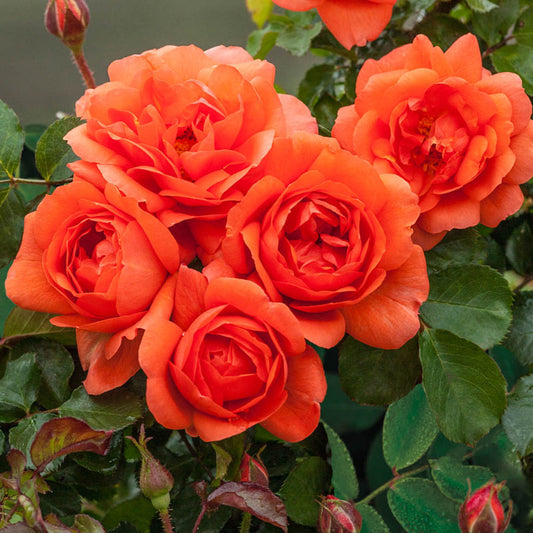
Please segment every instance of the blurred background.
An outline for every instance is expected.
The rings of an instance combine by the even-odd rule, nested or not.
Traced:
[[[107,65],[115,59],[170,44],[195,44],[204,49],[220,44],[245,46],[248,34],[255,28],[246,10],[244,0],[86,0],[91,13],[91,17],[84,48],[87,59],[94,73],[97,84],[107,81]],[[46,0],[0,0],[1,11],[0,28],[0,98],[13,108],[24,125],[40,123],[49,124],[54,121],[56,112],[73,113],[75,101],[80,97],[84,89],[80,76],[71,61],[69,52],[58,39],[47,33],[43,23]],[[278,67],[276,82],[288,92],[294,95],[299,81],[310,64],[310,60],[293,57],[280,50],[274,50],[268,59]]]

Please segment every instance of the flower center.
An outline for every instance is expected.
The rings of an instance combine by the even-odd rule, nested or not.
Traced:
[[[190,150],[194,144],[196,144],[197,140],[191,127],[187,126],[179,129],[174,144],[174,146],[179,155]]]

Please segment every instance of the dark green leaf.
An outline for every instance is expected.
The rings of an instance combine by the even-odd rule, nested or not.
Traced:
[[[497,365],[488,354],[474,344],[445,331],[426,329],[420,337],[420,357],[423,369],[423,385],[430,405],[435,414],[441,431],[452,441],[473,444],[498,423],[506,405],[506,382]]]
[[[86,469],[106,475],[109,475],[117,471],[120,463],[125,442],[132,442],[127,439],[124,439],[122,432],[118,431],[113,433],[111,440],[109,451],[104,456],[89,452],[83,452],[77,453],[71,457],[74,462]]]
[[[216,479],[220,480],[225,479],[230,480],[234,480],[236,477],[243,457],[245,444],[245,433],[240,434],[211,444],[216,454]]]
[[[0,381],[0,422],[11,422],[29,413],[30,408],[36,399],[39,387],[41,372],[35,361],[35,354],[31,353],[27,353],[15,360],[7,362],[6,370],[4,375]]]
[[[18,192],[12,188],[0,189],[0,268],[2,268],[12,261],[18,251],[23,232],[24,222],[24,217],[26,213],[25,205]]]
[[[335,72],[335,66],[328,64],[321,64],[313,67],[307,71],[304,78],[299,85],[298,94],[298,98],[311,108],[313,108],[323,93],[333,90],[332,83],[332,78]]]
[[[49,320],[56,315],[37,312],[15,307],[11,312],[6,320],[4,331],[4,338],[17,337],[26,337],[41,336],[68,345],[76,345],[75,332],[74,328],[63,328],[52,325]]]
[[[30,124],[24,128],[25,134],[25,146],[33,152],[35,152],[38,141],[46,129],[47,128],[45,125],[35,124]]]
[[[393,488],[388,491],[388,499],[391,510],[396,518],[409,533],[459,533],[459,528],[457,524],[457,518],[459,506],[442,495],[434,483],[425,479],[409,478],[394,484]]]
[[[83,387],[78,387],[72,394],[69,400],[59,407],[59,412],[61,416],[69,416],[83,420],[89,424],[92,428],[102,430],[115,430],[120,429],[132,424],[142,416],[142,406],[139,398],[127,390],[116,390],[108,392],[98,396],[92,396],[88,395]]]
[[[518,43],[530,47],[528,48],[533,48],[533,7],[531,7],[523,12],[518,21],[516,25],[515,30],[513,34],[516,39]],[[517,0],[514,1],[518,3]]]
[[[407,396],[390,405],[385,416],[383,428],[383,444],[384,456],[389,466],[397,471],[415,463],[429,449],[439,430],[433,414],[428,404],[425,393],[421,385],[417,385]],[[407,432],[410,438],[405,438]]]
[[[358,481],[354,465],[349,452],[345,444],[336,432],[330,427],[326,423],[322,422],[328,437],[328,441],[331,452],[332,482],[335,497],[345,500],[354,500],[357,498],[359,491]]]
[[[439,488],[444,495],[453,500],[460,503],[465,500],[469,489],[469,482],[473,492],[496,476],[487,468],[477,466],[465,465],[453,458],[444,456],[436,460],[430,461],[432,477]]]
[[[389,533],[389,530],[385,523],[379,514],[374,508],[369,505],[365,504],[357,504],[356,507],[363,519],[362,523],[362,527],[360,533]]]
[[[533,364],[533,292],[522,292],[517,294],[513,308],[513,320],[511,329],[507,337],[503,343],[510,351],[514,353],[520,362],[525,365]]]
[[[72,116],[68,116],[53,123],[43,134],[39,140],[36,147],[35,158],[36,165],[42,177],[48,181],[59,181],[67,178],[73,174],[65,165],[77,159],[66,142],[62,139],[69,131],[81,123],[81,119]]]
[[[149,531],[152,519],[156,513],[156,510],[148,499],[141,495],[135,498],[122,501],[108,509],[105,515],[101,520],[102,524],[106,531],[117,527],[120,522],[130,522],[142,531]]]
[[[477,35],[486,41],[489,46],[493,46],[499,43],[507,33],[509,29],[516,21],[519,15],[520,9],[519,0],[504,0],[499,6],[486,13],[478,13],[472,19],[473,27]]]
[[[340,107],[342,106],[342,103],[336,100],[337,99],[328,93],[321,96],[316,103],[313,109],[313,113],[317,120],[318,121],[320,133],[329,137],[334,124]]]
[[[507,383],[507,390],[510,391],[514,386],[520,377],[527,373],[527,368],[521,364],[514,353],[510,351],[502,345],[498,345],[489,350],[490,355],[498,365]]]
[[[512,45],[507,45],[498,49],[490,55],[495,69],[499,72],[513,72],[517,74],[521,77],[526,92],[531,96],[533,95],[533,47],[526,46],[521,44],[516,44]]]
[[[433,328],[444,329],[473,342],[486,349],[498,343],[508,330],[512,317],[511,313],[512,293],[507,282],[500,274],[489,267],[478,265],[465,265],[449,268],[430,275],[430,293],[428,299],[422,306],[420,312],[423,320]]]
[[[386,405],[393,402],[407,394],[413,387],[420,376],[421,370],[418,354],[418,347],[416,339],[411,340],[398,350],[386,350],[370,347],[357,341],[351,337],[346,337],[341,346],[339,362],[339,372],[341,386],[348,396],[358,403],[376,405]]]
[[[520,379],[508,399],[508,406],[503,416],[502,423],[506,433],[511,441],[522,456],[533,452],[533,427],[532,423],[533,417],[533,375],[529,375]]]
[[[10,107],[0,100],[0,178],[4,179],[14,177],[15,172],[19,164],[20,158],[24,143],[24,133],[16,115]]]
[[[533,269],[533,236],[530,228],[528,222],[523,222],[522,224],[515,228],[506,244],[505,254],[508,260],[515,271],[522,275],[523,275],[529,272]]]
[[[278,35],[278,32],[271,31],[268,27],[262,30],[254,30],[249,36],[246,47],[248,52],[256,59],[265,59],[271,49],[275,46]]]
[[[318,520],[319,506],[317,502],[319,496],[325,493],[329,484],[330,472],[329,466],[321,457],[311,456],[303,459],[292,469],[285,481],[279,493],[284,502],[289,518],[297,523],[309,526],[315,526]]]

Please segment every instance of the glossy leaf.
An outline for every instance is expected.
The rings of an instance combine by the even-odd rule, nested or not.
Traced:
[[[527,46],[520,44],[511,44],[498,49],[490,55],[494,68],[499,72],[504,72],[508,71],[517,73],[521,78],[526,91],[531,97],[533,94],[533,47]]]
[[[459,267],[452,267],[430,275],[430,293],[428,299],[422,306],[420,312],[424,322],[437,329],[444,329],[473,342],[485,349],[489,348],[499,342],[507,332],[512,318],[511,312],[512,294],[507,282],[500,274],[489,267],[477,265],[466,265]]]
[[[0,179],[13,178],[20,161],[20,157],[24,143],[24,133],[17,117],[13,110],[2,101],[0,99]]]
[[[100,430],[114,430],[121,429],[134,423],[142,414],[142,409],[140,399],[132,393],[124,389],[111,391],[98,396],[91,396],[86,393],[85,389],[81,386],[74,390],[69,400],[60,406],[59,413],[63,417],[68,416],[80,419],[88,423],[92,428]]]
[[[15,426],[10,429],[9,434],[9,442],[10,446],[24,452],[31,467],[35,467],[31,460],[30,448],[37,433],[44,423],[56,418],[56,415],[51,413],[36,413],[31,416],[23,419]]]
[[[513,353],[523,365],[533,364],[533,293],[529,292],[517,293],[513,308],[513,320],[511,329],[503,344]]]
[[[19,248],[23,232],[24,218],[26,211],[25,205],[18,191],[12,188],[0,189],[0,268],[2,268],[11,262],[14,258]]]
[[[418,347],[416,339],[411,340],[398,350],[385,350],[371,347],[357,341],[351,337],[346,337],[340,348],[339,371],[341,387],[349,397],[359,403],[374,405],[386,405],[393,402],[407,394],[413,387],[420,376],[421,370],[418,354]]]
[[[383,446],[384,456],[389,466],[397,471],[415,463],[429,449],[439,430],[434,415],[429,406],[424,390],[421,385],[417,385],[407,396],[390,405],[385,416],[383,427]],[[405,438],[407,432],[409,437]]]
[[[503,416],[502,423],[506,433],[511,441],[522,456],[533,452],[533,426],[531,422],[533,419],[533,375],[528,375],[520,379],[508,399],[508,406]]]
[[[369,505],[365,504],[357,504],[356,508],[361,515],[363,520],[362,523],[362,527],[360,533],[389,533],[389,529],[379,514],[374,508]]]
[[[529,272],[533,269],[533,236],[528,223],[526,221],[514,229],[506,244],[505,254],[508,260],[516,272],[523,275]]]
[[[420,357],[423,369],[423,385],[430,405],[436,416],[439,427],[446,437],[452,441],[473,444],[498,423],[506,405],[506,382],[497,365],[488,354],[477,346],[446,331],[426,329],[420,337]]]
[[[284,502],[289,518],[299,524],[314,527],[317,523],[319,511],[319,506],[317,502],[319,496],[325,493],[329,484],[330,476],[330,470],[328,465],[321,457],[311,456],[300,460],[288,475],[279,493]]]
[[[73,174],[65,165],[77,159],[68,145],[63,139],[66,133],[81,123],[81,119],[72,116],[68,116],[53,123],[41,136],[37,144],[35,154],[35,163],[42,177],[47,181],[59,181],[67,178]]]
[[[338,434],[329,426],[326,423],[322,422],[328,437],[328,441],[331,453],[332,483],[334,490],[334,495],[338,498],[344,500],[355,500],[359,492],[359,485],[354,465],[349,452],[345,444]]]
[[[413,478],[408,478],[396,483],[387,493],[389,505],[395,517],[409,533],[459,533],[459,528],[457,524],[457,517],[459,506],[444,496],[433,482],[425,479]]]

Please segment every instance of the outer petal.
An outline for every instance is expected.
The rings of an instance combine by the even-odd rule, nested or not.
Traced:
[[[287,135],[291,135],[299,131],[303,131],[314,134],[318,134],[318,125],[316,119],[312,116],[308,107],[301,101],[292,95],[280,94],[279,98],[281,102],[286,121]]]
[[[336,310],[320,313],[306,313],[293,310],[294,314],[298,320],[302,329],[303,334],[306,339],[316,345],[325,348],[331,348],[338,344],[344,336],[346,331],[345,319],[341,312]]]
[[[481,218],[480,222],[485,225],[491,227],[495,227],[504,219],[518,211],[522,205],[524,198],[519,186],[503,183],[492,192],[485,200],[481,202]]]
[[[286,9],[294,11],[306,11],[316,7],[326,0],[273,0],[275,4]]]
[[[401,268],[388,273],[386,279],[380,288],[361,302],[351,307],[342,309],[347,325],[347,332],[355,338],[371,346],[386,349],[395,349],[400,347],[416,334],[420,326],[418,315],[419,308],[426,299],[429,291],[429,285],[424,254],[421,248],[415,246],[411,255]]]

